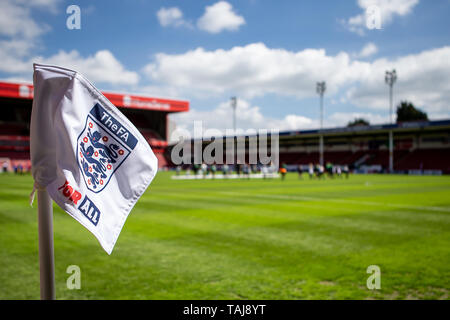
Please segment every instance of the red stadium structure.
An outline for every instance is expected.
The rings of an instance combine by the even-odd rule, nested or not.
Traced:
[[[290,164],[295,166],[319,163],[319,137],[322,133],[324,139],[324,161],[337,165],[348,165],[357,172],[389,172],[389,132],[393,132],[393,171],[397,173],[426,174],[450,174],[450,120],[445,120],[407,122],[366,126],[346,127],[317,130],[290,131],[280,132],[280,163]]]
[[[29,84],[24,84],[5,82],[0,82],[0,163],[2,167],[9,170],[21,168],[27,171],[31,168],[29,139],[31,114],[33,95],[33,86]],[[158,159],[159,167],[164,167],[169,163],[166,154],[169,135],[168,114],[178,112],[185,112],[189,110],[189,102],[184,100],[178,100],[126,94],[102,92],[114,105],[120,108],[122,113],[137,127],[149,143]]]
[[[320,136],[322,135],[324,140],[324,162],[339,166],[348,166],[353,172],[372,173],[390,172],[389,167],[389,132],[393,132],[393,172],[397,173],[418,174],[450,174],[450,119],[442,120],[410,122],[350,127],[340,127],[323,129],[284,131],[279,133],[279,163],[285,165],[289,171],[297,170],[299,166],[306,171],[309,164],[318,164],[320,160],[319,147]],[[207,138],[202,141],[203,149],[216,139]],[[245,136],[246,142],[246,152],[245,159],[249,162],[248,141],[249,136]],[[226,158],[226,147],[222,147],[224,151],[222,163]],[[222,137],[224,143],[229,137]],[[232,157],[236,161],[235,152]]]

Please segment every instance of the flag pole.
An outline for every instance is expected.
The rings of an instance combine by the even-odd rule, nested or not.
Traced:
[[[53,227],[53,212],[52,201],[46,189],[44,188],[37,188],[38,206],[38,219],[39,241],[40,278],[40,294],[41,300],[55,300],[55,286],[54,263]]]

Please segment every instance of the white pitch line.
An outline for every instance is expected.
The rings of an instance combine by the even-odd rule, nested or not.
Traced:
[[[242,195],[250,197],[270,198],[275,199],[295,200],[316,201],[328,202],[347,203],[363,205],[376,206],[387,206],[397,208],[405,209],[422,210],[442,212],[450,212],[450,208],[439,207],[433,206],[414,206],[403,204],[384,203],[378,202],[364,201],[345,199],[322,198],[302,196],[284,195],[258,194],[260,195],[238,192],[227,192],[223,191],[222,194],[235,195]]]
[[[225,175],[218,173],[214,175],[210,174],[205,175],[201,174],[193,175],[195,174],[189,175],[172,175],[170,179],[179,180],[218,180],[225,179],[223,180],[234,179],[271,179],[280,178],[280,175],[277,173],[269,173],[265,174],[259,173],[246,175],[244,174],[239,175],[235,174],[231,174]]]

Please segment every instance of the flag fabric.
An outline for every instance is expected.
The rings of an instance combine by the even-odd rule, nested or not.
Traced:
[[[157,171],[157,159],[145,139],[129,120],[80,73],[59,67],[35,64],[33,77],[34,87],[34,96],[31,119],[30,136],[32,171],[36,186],[46,188],[50,196],[61,208],[93,233],[107,253],[111,253],[128,215],[137,201],[152,181]]]

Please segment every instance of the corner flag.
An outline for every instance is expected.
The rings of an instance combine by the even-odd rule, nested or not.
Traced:
[[[75,71],[58,67],[34,64],[34,96],[31,120],[30,136],[32,171],[36,188],[46,188],[49,195],[61,208],[93,233],[107,253],[111,254],[120,232],[132,208],[151,182],[157,171],[157,159],[145,139],[129,120],[83,76]]]

